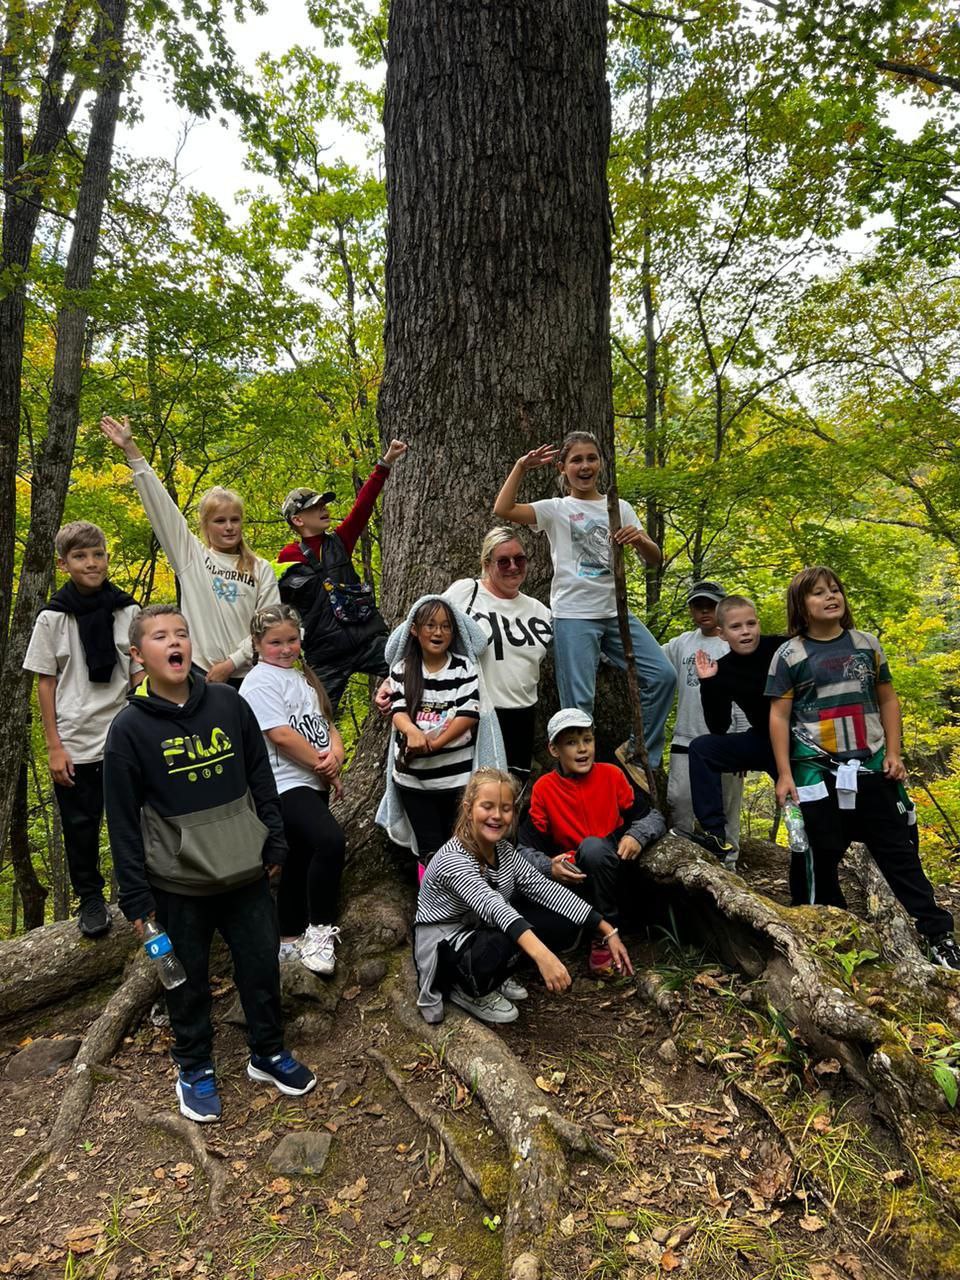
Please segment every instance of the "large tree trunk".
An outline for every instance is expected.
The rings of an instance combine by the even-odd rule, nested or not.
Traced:
[[[386,287],[385,372],[377,407],[382,439],[405,438],[412,450],[391,476],[384,500],[382,606],[388,620],[400,620],[416,597],[476,571],[480,538],[494,523],[491,504],[517,456],[577,428],[593,431],[612,454],[612,404],[609,340],[609,217],[606,178],[610,117],[605,71],[606,5],[599,0],[532,0],[494,5],[469,0],[453,6],[438,0],[393,0],[390,11],[385,121],[388,216]],[[371,818],[383,786],[384,728],[369,718],[351,774],[344,814],[354,848],[370,852]],[[525,590],[545,598],[550,556],[541,541]],[[546,470],[530,476],[522,497],[533,500],[557,489]]]
[[[22,726],[26,717],[30,681],[21,666],[33,620],[47,590],[52,560],[52,543],[63,514],[77,432],[88,308],[86,293],[91,283],[111,170],[114,137],[123,81],[123,47],[127,0],[102,0],[97,30],[92,46],[99,54],[99,76],[74,218],[74,227],[64,275],[64,300],[57,315],[57,338],[46,435],[35,462],[31,493],[31,520],[20,573],[17,597],[5,641],[0,677],[0,837],[8,828],[22,746]],[[4,363],[0,368],[0,401],[3,450],[14,449],[19,427],[19,393],[10,380],[19,379],[20,370]],[[22,364],[23,315],[22,300],[10,315],[0,312],[0,338],[18,341]],[[0,524],[0,572],[5,571],[3,545],[6,529]],[[6,453],[0,453],[0,497],[5,480]],[[16,250],[29,261],[29,245]],[[7,219],[4,228],[6,254]]]

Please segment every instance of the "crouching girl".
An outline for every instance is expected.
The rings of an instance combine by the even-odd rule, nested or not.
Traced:
[[[600,933],[609,948],[616,973],[633,973],[632,963],[616,929],[578,895],[546,877],[520,855],[511,840],[517,794],[516,780],[499,769],[481,768],[470,777],[462,799],[453,837],[440,848],[427,867],[420,890],[415,921],[414,953],[418,974],[418,1005],[426,1021],[433,1023],[443,1020],[443,996],[484,1022],[509,1023],[518,1017],[517,1001],[526,997],[527,991],[510,976],[524,953],[536,965],[548,990],[559,994],[571,986],[570,974],[555,952],[573,946],[581,928]]]

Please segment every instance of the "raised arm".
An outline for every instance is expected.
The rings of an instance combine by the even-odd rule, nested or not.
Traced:
[[[521,525],[532,525],[536,523],[536,514],[532,505],[518,502],[519,489],[526,473],[539,467],[554,464],[558,451],[555,446],[543,445],[518,459],[500,490],[494,505],[494,514],[498,517]]]

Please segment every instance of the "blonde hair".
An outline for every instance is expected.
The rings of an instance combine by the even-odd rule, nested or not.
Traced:
[[[299,631],[302,627],[301,616],[290,604],[280,604],[268,606],[255,612],[251,621],[251,637],[255,646],[272,627],[287,624],[294,625]],[[322,715],[330,722],[334,715],[331,702],[323,683],[306,661],[301,652],[300,663],[303,676],[317,695]]]
[[[209,523],[218,508],[228,505],[238,506],[242,520],[244,513],[244,502],[236,491],[220,486],[213,486],[202,494],[198,506],[198,521],[201,537],[207,548],[211,547],[209,532]],[[243,573],[253,576],[256,570],[256,557],[241,534],[237,551],[239,568]]]
[[[496,526],[487,532],[482,541],[480,551],[481,577],[492,562],[495,549],[502,544],[509,541],[517,541],[525,555],[527,549],[517,531],[506,526]]]
[[[477,858],[481,857],[473,827],[472,810],[481,786],[493,783],[509,789],[515,806],[519,795],[519,784],[511,774],[493,767],[485,766],[475,771],[468,780],[461,801],[453,834],[461,843],[467,851]],[[513,836],[517,817],[515,808],[513,821],[508,835]]]

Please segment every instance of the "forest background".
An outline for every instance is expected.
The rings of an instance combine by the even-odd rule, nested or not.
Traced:
[[[766,631],[783,628],[785,583],[802,564],[828,562],[844,577],[858,624],[882,637],[900,693],[925,863],[934,880],[954,879],[960,852],[960,613],[957,554],[960,547],[960,113],[960,28],[935,4],[811,5],[745,0],[683,8],[611,4],[609,66],[614,122],[610,159],[614,392],[619,487],[665,550],[663,565],[630,577],[632,604],[662,640],[686,627],[685,588],[704,575],[756,598]],[[294,483],[334,489],[343,515],[379,450],[375,407],[383,360],[385,217],[381,129],[385,10],[358,0],[311,4],[316,40],[259,60],[252,75],[237,65],[220,4],[131,5],[118,85],[120,118],[134,132],[142,125],[144,77],[165,78],[171,100],[200,116],[229,118],[245,149],[246,190],[210,195],[184,177],[180,155],[144,157],[113,147],[96,267],[82,291],[83,343],[76,450],[70,454],[65,519],[91,519],[107,530],[113,580],[143,601],[173,598],[174,585],[123,465],[96,429],[101,412],[130,415],[144,451],[189,519],[209,484],[235,486],[245,497],[248,542],[269,559],[288,538],[278,502]],[[42,174],[38,227],[27,268],[0,273],[0,302],[18,292],[26,309],[17,429],[2,442],[16,451],[16,519],[0,552],[16,582],[37,516],[33,480],[48,465],[66,313],[80,295],[69,271],[86,146],[96,129],[97,67],[84,76],[55,164]],[[28,864],[49,892],[46,919],[67,914],[67,886],[38,713],[32,710],[0,881],[0,934],[23,925],[17,878]],[[89,51],[107,5],[20,5],[9,2],[3,64],[5,154],[12,134],[11,97],[30,122],[41,109],[59,17],[68,10]],[[15,601],[6,593],[5,710],[16,653]],[[358,732],[369,691],[357,680],[344,718],[348,739]],[[367,576],[378,578],[380,550],[376,520],[361,550]],[[764,781],[752,797],[758,823],[769,825],[773,795]],[[489,476],[490,507],[502,476]]]

